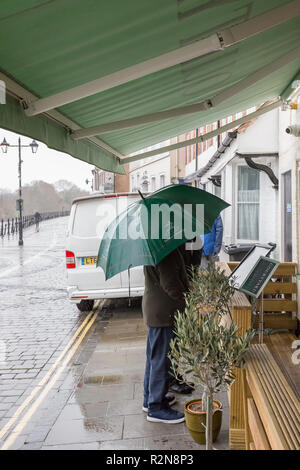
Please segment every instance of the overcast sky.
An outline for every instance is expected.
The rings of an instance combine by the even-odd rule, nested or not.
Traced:
[[[86,185],[85,181],[88,177],[90,181],[92,177],[91,171],[93,166],[64,153],[49,149],[45,144],[39,143],[37,154],[33,155],[30,148],[26,148],[22,149],[22,186],[34,180],[42,180],[49,183],[53,183],[61,179],[65,179],[71,181],[81,188],[89,190],[91,185]],[[8,150],[7,154],[3,154],[0,149],[0,188],[14,190],[18,188],[18,148],[12,148]],[[17,145],[19,135],[2,129],[0,129],[0,143],[6,138],[7,142],[12,145]],[[32,139],[21,136],[21,143],[27,145],[31,143]]]

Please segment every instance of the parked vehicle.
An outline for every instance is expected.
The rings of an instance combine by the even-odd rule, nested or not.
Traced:
[[[80,311],[92,310],[95,299],[134,297],[142,296],[144,291],[144,279],[142,266],[131,268],[130,273],[126,271],[116,275],[105,282],[105,275],[101,267],[96,267],[98,251],[101,239],[109,223],[129,205],[140,199],[140,195],[136,193],[124,193],[100,194],[96,193],[86,197],[82,197],[74,200],[72,205],[67,233],[66,254],[67,288],[68,296],[71,303],[75,303]]]

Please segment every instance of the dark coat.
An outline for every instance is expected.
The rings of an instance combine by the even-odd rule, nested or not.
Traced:
[[[187,273],[189,274],[193,268],[197,268],[201,265],[202,253],[203,249],[202,248],[198,250],[187,250],[184,243],[183,245],[179,246],[179,249],[183,257],[185,264]]]
[[[184,294],[188,289],[188,279],[184,261],[179,249],[176,249],[155,266],[144,266],[145,285],[145,289],[142,303],[142,307],[144,320],[147,326],[156,327],[165,327],[173,326],[174,319],[174,315],[177,310],[183,310],[185,306]]]

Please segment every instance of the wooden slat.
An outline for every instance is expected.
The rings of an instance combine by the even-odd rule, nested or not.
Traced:
[[[247,371],[247,381],[254,399],[265,430],[269,440],[272,450],[289,450],[289,447],[285,440],[283,432],[274,425],[274,421],[276,424],[276,416],[268,400],[268,396],[262,385],[259,380],[257,375],[250,367]]]
[[[270,282],[265,286],[264,290],[264,294],[290,294],[297,293],[297,287],[296,283],[292,282]]]
[[[300,449],[300,403],[285,378],[271,354],[266,345],[252,345],[247,356],[247,380],[265,430],[272,449]]]
[[[246,372],[244,368],[242,371],[242,375],[243,399],[243,406],[245,430],[245,448],[246,450],[250,450],[250,444],[253,440],[251,433],[250,427],[249,426],[248,405],[248,398],[252,398],[251,393],[248,386],[246,376]]]
[[[292,276],[296,274],[297,270],[297,263],[289,262],[284,262],[280,263],[274,274],[274,277],[285,276]]]
[[[296,312],[297,310],[297,301],[290,300],[286,299],[264,299],[263,301],[264,311],[267,312]]]
[[[293,363],[292,359],[292,355],[296,350],[292,348],[293,343],[297,339],[296,335],[289,333],[278,333],[270,335],[264,337],[264,340],[272,354],[280,369],[283,373],[287,381],[300,402],[300,369],[299,364]]]
[[[297,270],[297,263],[289,262],[281,262],[274,274],[274,277],[287,276],[292,276],[296,274]],[[237,267],[239,263],[240,262],[228,262],[227,264],[229,267],[231,271]]]
[[[256,450],[271,450],[269,442],[265,432],[263,426],[253,399],[249,397],[247,401],[248,403],[248,413],[249,425]]]
[[[297,328],[297,320],[296,318],[292,318],[291,314],[287,313],[283,313],[285,314],[264,314],[264,328],[279,329],[296,330]],[[254,328],[258,328],[259,320],[258,316],[256,315],[254,319]]]
[[[300,436],[299,432],[300,424],[300,418],[299,407],[294,395],[287,382],[281,373],[274,359],[265,345],[257,345],[252,348],[251,354],[255,359],[254,363],[258,374],[260,374],[260,380],[268,394],[268,399],[276,416],[277,422],[272,423],[282,430],[286,441],[290,449],[296,449],[300,448]],[[290,400],[286,400],[288,396]]]
[[[245,430],[243,429],[236,429],[230,428],[229,431],[229,439],[230,449],[233,450],[245,450]]]
[[[230,389],[230,447],[232,449],[245,449],[246,445],[245,436],[244,403],[245,398],[243,388],[242,375],[243,371],[240,369],[235,369],[234,373],[236,378]],[[238,335],[244,335],[247,329],[251,328],[251,307],[242,307],[234,306],[231,311],[234,324],[239,326]]]

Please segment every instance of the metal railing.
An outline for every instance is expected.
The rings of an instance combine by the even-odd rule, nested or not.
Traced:
[[[0,224],[0,237],[9,236],[18,233],[19,229],[19,216],[14,218],[10,218],[6,220],[1,219]],[[40,213],[40,222],[51,219],[59,217],[68,216],[70,213],[70,211],[57,211],[55,212],[50,212]],[[22,216],[22,223],[23,229],[27,228],[35,224],[35,215]]]

